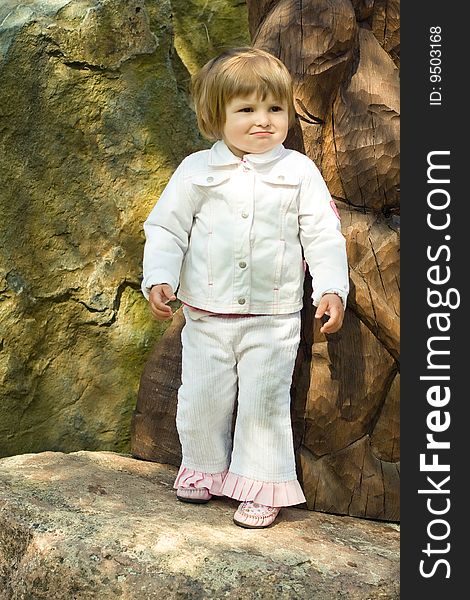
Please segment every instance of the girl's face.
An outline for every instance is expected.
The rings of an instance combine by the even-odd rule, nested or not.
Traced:
[[[223,139],[231,151],[237,156],[241,157],[245,154],[256,154],[269,151],[277,145],[283,143],[286,138],[288,130],[288,112],[286,104],[275,100],[269,93],[263,101],[254,92],[251,96],[243,97],[236,97],[227,103],[225,123],[223,130]]]

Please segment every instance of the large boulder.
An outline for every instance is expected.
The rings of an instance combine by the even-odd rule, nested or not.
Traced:
[[[140,375],[148,353],[166,327],[152,322],[140,288],[143,241],[142,224],[174,169],[185,155],[208,145],[199,135],[187,95],[189,74],[173,46],[172,9],[170,1],[146,2],[139,0],[40,0],[24,3],[5,0],[0,7],[0,210],[2,217],[0,243],[0,456],[37,450],[128,449],[130,417],[134,404]]]
[[[0,459],[0,600],[52,600],[124,599],[128,600],[225,598],[270,600],[275,599],[322,600],[344,597],[354,600],[399,599],[399,529],[397,525],[347,517],[339,517],[293,508],[284,508],[273,526],[263,531],[243,529],[233,524],[232,517],[238,503],[228,498],[216,498],[206,505],[193,505],[177,501],[172,486],[177,469],[156,463],[139,461],[123,455],[105,452],[80,452],[69,454],[48,452]]]

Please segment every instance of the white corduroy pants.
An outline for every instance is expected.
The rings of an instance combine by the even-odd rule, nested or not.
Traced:
[[[184,306],[186,322],[182,332],[182,384],[179,390],[176,421],[182,449],[182,463],[185,467],[206,473],[218,473],[227,469],[241,476],[266,482],[283,482],[296,479],[295,461],[290,412],[290,390],[292,375],[300,337],[300,314],[229,317],[210,315],[194,318],[194,312]],[[236,398],[238,406],[233,442],[231,438],[232,417]]]

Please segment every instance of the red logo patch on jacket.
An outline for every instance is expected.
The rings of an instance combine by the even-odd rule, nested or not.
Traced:
[[[338,209],[334,201],[335,200],[330,200],[330,205],[335,214],[340,221],[341,218]]]

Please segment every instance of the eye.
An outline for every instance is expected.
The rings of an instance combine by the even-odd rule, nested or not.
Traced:
[[[283,110],[284,109],[280,106],[274,105],[276,106],[271,107],[271,111],[274,112],[279,112]]]
[[[247,113],[252,112],[252,108],[248,107],[244,107],[239,110],[239,112],[243,112]]]

